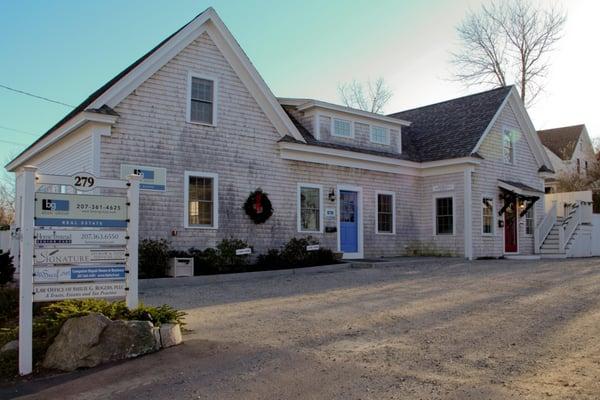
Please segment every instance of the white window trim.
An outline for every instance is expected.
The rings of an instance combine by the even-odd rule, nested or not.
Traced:
[[[211,229],[215,230],[218,229],[219,217],[219,187],[218,174],[214,173],[195,171],[184,171],[184,227],[188,229]],[[189,225],[189,177],[198,177],[213,178],[213,224],[209,226],[207,225]]]
[[[193,71],[188,71],[187,83],[186,100],[186,121],[191,124],[213,127],[217,127],[218,92],[219,84],[217,77],[195,72]],[[213,93],[212,124],[204,123],[206,122],[192,121],[191,118],[191,96],[192,78],[197,78],[202,79],[209,80],[213,82]]]
[[[370,131],[369,138],[371,143],[383,145],[388,145],[388,147],[391,143],[391,133],[389,128],[383,126],[375,125],[370,125]],[[380,142],[373,140],[373,128],[379,128],[384,130],[386,134],[386,141],[384,142]]]
[[[535,202],[534,204],[530,209],[530,210],[532,214],[532,233],[527,233],[527,217],[526,213],[523,217],[524,222],[524,228],[523,232],[524,236],[529,237],[533,237],[533,236],[535,232],[535,224],[536,226],[535,219]]]
[[[439,192],[433,194],[433,201],[432,212],[433,220],[432,218],[433,224],[433,236],[447,237],[456,235],[457,214],[456,212],[457,208],[455,195],[454,192]],[[452,234],[437,234],[437,198],[452,198],[453,210],[452,208],[453,216],[453,229]]]
[[[297,229],[298,233],[323,233],[323,195],[323,187],[322,185],[307,183],[298,183],[297,188]],[[302,230],[301,217],[301,188],[314,188],[319,190],[319,230]]]
[[[355,139],[355,130],[354,121],[349,119],[342,118],[333,116],[331,116],[331,122],[330,135],[334,137],[336,137],[348,139]],[[338,120],[348,122],[350,125],[350,136],[339,135],[335,133],[335,120]]]
[[[396,199],[395,192],[389,191],[376,191],[375,196],[375,233],[379,235],[396,235]],[[392,195],[392,232],[383,232],[379,230],[378,219],[378,195]]]
[[[490,194],[485,194],[481,196],[480,206],[481,210],[481,233],[483,236],[490,237],[495,236],[496,232],[496,205],[495,196],[489,195]],[[484,228],[483,207],[483,199],[492,199],[492,232],[488,233],[484,232]]]
[[[516,150],[515,141],[513,137],[513,135],[509,134],[514,130],[508,127],[504,127],[502,130],[502,157],[504,164],[511,165],[515,165],[516,163]],[[504,158],[504,139],[506,136],[507,131],[509,133],[508,137],[511,143],[512,153],[512,159],[508,163]]]

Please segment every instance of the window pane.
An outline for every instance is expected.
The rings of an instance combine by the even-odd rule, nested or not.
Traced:
[[[506,130],[503,134],[503,152],[504,162],[507,163],[513,163],[514,161],[514,155],[513,140],[512,135],[510,131]]]
[[[350,121],[337,119],[334,119],[334,135],[338,136],[351,137],[352,134],[351,129],[351,125]]]
[[[188,189],[189,195],[188,202],[189,206],[188,211],[188,223],[191,225],[201,225],[212,226],[214,217],[213,212],[213,208],[214,204],[213,199],[213,179],[206,177],[189,177],[189,185]]]
[[[191,98],[194,100],[199,100],[207,102],[213,102],[213,82],[209,80],[192,77],[192,88]]]
[[[482,214],[483,222],[482,220],[483,228],[483,234],[489,234],[493,233],[493,200],[489,198],[483,198],[483,205],[482,203],[483,210]]]
[[[388,130],[385,128],[376,126],[372,126],[371,129],[371,141],[376,143],[383,144],[389,144],[389,139]]]
[[[532,206],[527,212],[525,216],[526,228],[526,234],[529,235],[533,235],[534,231],[534,223],[533,212],[533,208]]]
[[[213,112],[213,103],[207,103],[195,100],[191,100],[191,108],[190,117],[191,121],[212,124],[213,120],[212,118]]]
[[[320,188],[314,188],[302,187],[300,190],[300,195],[301,231],[320,231]]]
[[[393,196],[388,194],[378,194],[377,199],[377,228],[378,232],[393,233]]]
[[[453,234],[453,200],[450,196],[450,198],[436,198],[436,234]]]

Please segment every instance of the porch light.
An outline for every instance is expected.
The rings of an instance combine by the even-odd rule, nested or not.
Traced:
[[[335,202],[336,199],[335,190],[332,188],[329,193],[328,196],[329,201],[334,202]]]

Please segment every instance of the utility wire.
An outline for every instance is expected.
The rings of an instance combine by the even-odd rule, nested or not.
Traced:
[[[3,88],[7,90],[39,99],[57,104],[72,108],[76,108],[75,107],[69,104],[54,100],[41,96],[36,95],[28,92],[16,89],[13,88],[2,84],[0,84],[0,88]]]
[[[32,133],[31,132],[23,131],[21,130],[0,125],[0,129],[4,129],[6,130],[15,132],[29,135],[37,137],[38,136],[40,135]]]

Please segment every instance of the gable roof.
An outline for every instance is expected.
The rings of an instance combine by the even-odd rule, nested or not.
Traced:
[[[563,160],[569,160],[571,159],[576,148],[576,146],[585,127],[586,126],[582,124],[577,125],[550,129],[540,130],[537,132],[540,139],[547,148]]]
[[[207,31],[225,57],[236,71],[249,90],[255,97],[261,108],[282,136],[289,135],[302,142],[303,139],[297,129],[280,107],[277,100],[239,45],[213,8],[209,7],[130,65],[93,93],[5,166],[11,170],[46,148],[44,147],[31,151],[60,128],[82,113],[97,113],[111,115],[116,115],[113,109],[120,101],[176,55],[186,46],[203,33]]]
[[[391,117],[403,119],[412,122],[409,127],[404,128],[417,150],[416,158],[422,162],[465,157],[471,156],[480,141],[513,88],[512,85],[482,92],[388,115]]]

